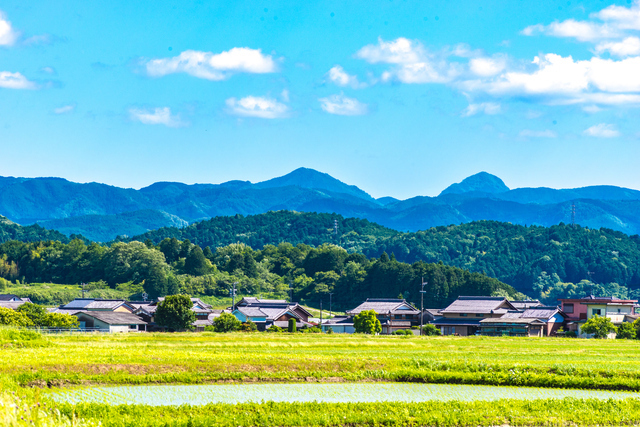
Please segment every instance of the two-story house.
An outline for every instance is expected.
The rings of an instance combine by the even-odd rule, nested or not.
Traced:
[[[245,297],[232,307],[232,313],[236,318],[242,322],[252,321],[257,327],[259,331],[263,331],[274,325],[283,328],[287,328],[289,319],[296,319],[297,328],[301,328],[305,326],[312,326],[308,321],[311,314],[299,304],[295,302],[288,302],[285,300],[273,300],[261,299],[253,297]]]
[[[617,326],[626,321],[631,321],[636,318],[635,311],[637,300],[625,300],[612,297],[598,297],[591,295],[583,298],[563,299],[558,299],[561,303],[561,310],[566,314],[567,330],[574,331],[581,337],[589,337],[590,335],[583,333],[581,328],[587,320],[594,316],[605,316],[611,319],[612,323]],[[615,333],[610,335],[615,338]]]

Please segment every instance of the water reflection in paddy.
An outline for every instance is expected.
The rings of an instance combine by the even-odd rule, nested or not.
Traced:
[[[528,400],[539,399],[558,399],[568,397],[578,398],[619,399],[640,397],[639,393],[607,391],[556,389],[541,388],[432,384],[396,383],[351,383],[329,384],[315,383],[313,384],[224,384],[200,385],[111,386],[53,390],[48,394],[56,401],[74,403],[86,402],[105,403],[116,405],[122,404],[167,405],[199,405],[211,403],[232,403],[271,401],[286,402],[371,402],[392,401],[409,402],[458,400],[463,401],[510,399]]]

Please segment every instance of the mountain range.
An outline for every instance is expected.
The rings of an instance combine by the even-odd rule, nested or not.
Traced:
[[[231,181],[220,184],[187,184],[171,182],[158,182],[139,190],[122,188],[98,183],[79,184],[60,178],[26,178],[0,177],[0,214],[21,225],[38,224],[47,229],[55,229],[67,235],[81,234],[94,241],[109,241],[120,235],[135,235],[161,227],[180,227],[211,217],[240,214],[251,215],[280,210],[337,213],[347,217],[364,218],[398,231],[415,231],[441,225],[459,224],[479,220],[495,220],[517,224],[550,226],[562,222],[571,223],[573,207],[577,224],[592,228],[605,227],[632,235],[640,233],[640,191],[615,186],[593,186],[573,189],[527,188],[510,189],[500,178],[485,172],[478,173],[448,187],[436,197],[417,196],[403,201],[388,197],[376,199],[359,188],[340,181],[327,174],[306,168],[299,168],[287,175],[255,184],[247,181]]]

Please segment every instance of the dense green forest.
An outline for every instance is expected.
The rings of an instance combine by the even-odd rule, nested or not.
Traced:
[[[65,235],[57,231],[45,229],[38,225],[22,226],[12,222],[3,216],[0,216],[0,243],[6,242],[12,240],[17,240],[25,242],[33,242],[51,240],[58,240],[62,242],[67,242],[72,240]]]
[[[480,221],[459,225],[436,227],[414,233],[401,233],[361,219],[345,218],[339,215],[278,211],[259,215],[218,217],[182,228],[161,228],[133,238],[116,242],[126,246],[107,246],[85,243],[86,257],[95,253],[95,260],[82,262],[68,271],[58,266],[49,267],[41,264],[37,267],[20,260],[20,273],[9,275],[14,279],[24,277],[29,281],[52,281],[56,283],[76,283],[103,280],[113,287],[118,283],[138,283],[144,279],[147,287],[159,289],[150,294],[159,294],[166,290],[185,289],[186,283],[197,283],[187,277],[202,277],[187,272],[177,256],[167,251],[167,242],[190,241],[189,245],[199,246],[216,269],[214,273],[222,280],[234,280],[223,276],[232,272],[215,255],[225,247],[238,243],[245,245],[243,251],[252,248],[251,257],[258,262],[262,253],[283,242],[296,246],[300,244],[317,248],[326,243],[343,247],[348,255],[363,254],[370,259],[379,259],[385,252],[390,257],[412,265],[419,261],[427,263],[442,263],[474,272],[486,274],[512,286],[519,292],[554,305],[559,297],[580,297],[590,294],[634,298],[640,297],[640,238],[604,228],[598,230],[561,224],[550,227],[516,225],[493,221]],[[126,263],[129,255],[123,254],[133,241],[144,242],[147,249],[160,248],[167,267],[154,267],[158,262],[140,261],[140,266],[120,273],[116,262]],[[64,238],[46,237],[46,233],[56,233],[36,227],[22,227],[12,224],[13,234],[20,240],[33,241],[54,239],[66,242]],[[265,271],[279,275],[283,284],[299,276],[274,269],[277,262],[269,257]],[[253,284],[250,288],[257,292],[285,292],[277,287]],[[415,288],[398,286],[389,287],[415,297]],[[4,270],[11,269],[6,263],[15,262],[14,269],[18,268],[18,258],[12,255],[6,260]],[[385,295],[364,293],[359,298],[370,296],[397,296],[391,292]],[[0,223],[0,230],[6,234],[7,226]],[[314,279],[314,274],[305,271],[306,278]],[[145,256],[152,259],[155,252],[145,252]],[[102,253],[115,253],[102,260]],[[10,251],[2,251],[0,255],[10,255]],[[345,271],[333,269],[339,276]],[[313,298],[304,292],[303,298]],[[222,293],[208,289],[211,294]],[[159,277],[158,285],[151,285]],[[43,247],[56,245],[47,243]],[[334,227],[337,221],[337,235]]]
[[[184,229],[164,228],[133,238],[137,240],[149,239],[157,243],[166,237],[187,238],[206,246],[216,247],[241,242],[258,249],[267,244],[276,244],[283,241],[316,245],[326,242],[336,243],[351,252],[359,252],[371,257],[378,257],[384,252],[394,255],[399,261],[413,263],[417,261],[438,262],[476,272],[482,272],[512,286],[522,293],[554,303],[556,298],[564,296],[583,296],[590,293],[623,297],[640,297],[640,238],[604,228],[598,230],[561,224],[552,227],[524,226],[494,221],[479,221],[458,225],[436,227],[413,233],[397,232],[364,220],[346,219],[338,215],[280,211],[254,216],[219,217],[193,224]],[[338,222],[338,236],[334,235],[334,220]]]
[[[59,242],[27,243],[12,241],[0,244],[0,287],[8,287],[7,281],[26,283],[61,283],[74,284],[86,282],[89,289],[109,289],[128,293],[130,298],[139,298],[144,290],[152,298],[169,294],[186,293],[195,296],[226,296],[235,282],[240,294],[249,295],[289,296],[298,301],[316,306],[322,301],[327,303],[332,292],[333,308],[339,310],[352,308],[368,297],[396,297],[400,295],[413,302],[419,302],[419,289],[422,278],[427,281],[425,303],[429,307],[443,307],[461,295],[503,295],[515,298],[520,297],[513,288],[485,275],[441,264],[418,262],[411,264],[402,263],[384,253],[379,257],[370,259],[360,253],[349,253],[343,248],[327,243],[316,248],[302,244],[282,243],[276,246],[267,245],[259,251],[243,244],[233,244],[217,248],[214,253],[208,246],[203,250],[189,241],[165,238],[157,246],[151,242],[117,242],[108,247],[92,243],[87,245],[79,238],[66,244]],[[29,296],[35,302],[46,302],[52,298],[38,286],[30,295],[28,285],[20,296]]]

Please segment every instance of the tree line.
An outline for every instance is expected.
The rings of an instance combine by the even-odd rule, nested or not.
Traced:
[[[8,281],[26,283],[61,283],[70,284],[89,283],[89,288],[102,284],[107,288],[131,291],[131,297],[139,298],[144,290],[151,298],[179,293],[192,295],[227,296],[235,283],[239,293],[246,295],[270,295],[316,305],[321,301],[327,304],[331,293],[334,308],[340,310],[350,309],[369,297],[388,298],[401,297],[418,304],[422,280],[426,282],[425,307],[443,307],[460,295],[501,295],[517,297],[517,292],[511,287],[485,275],[437,263],[416,262],[409,264],[398,261],[395,256],[384,253],[373,259],[359,253],[349,253],[344,248],[328,243],[315,248],[310,245],[283,243],[256,250],[240,242],[213,249],[209,247],[202,248],[187,240],[181,241],[174,238],[165,238],[157,245],[152,242],[118,242],[105,246],[76,239],[66,244],[56,241],[26,243],[13,241],[0,244],[0,277]]]

